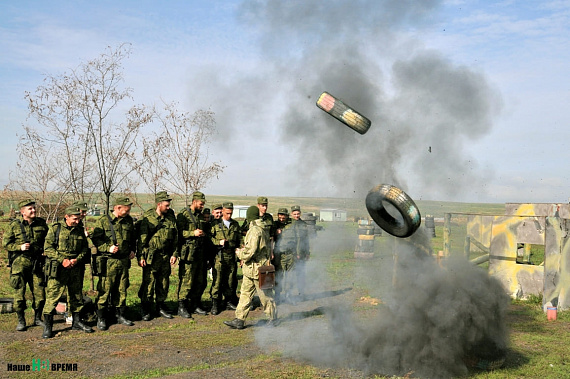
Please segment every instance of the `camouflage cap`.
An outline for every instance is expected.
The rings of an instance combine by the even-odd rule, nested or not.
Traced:
[[[247,209],[246,214],[246,218],[247,222],[250,222],[260,217],[259,210],[257,206],[251,206]]]
[[[65,214],[68,215],[81,215],[82,211],[81,211],[80,207],[73,205],[69,206],[65,209]]]
[[[213,210],[220,209],[224,208],[223,207],[223,204],[221,203],[215,203],[217,204],[213,204],[212,207]]]
[[[35,204],[35,200],[31,199],[22,199],[18,204],[19,208],[23,208],[23,207]]]
[[[205,196],[202,192],[198,191],[195,191],[192,195],[192,200],[197,200],[206,201],[206,197]]]
[[[224,202],[223,204],[223,208],[228,209],[233,209],[234,207],[233,203],[231,202]]]
[[[261,196],[257,198],[257,204],[266,205],[268,204],[268,198],[266,197]]]
[[[73,203],[72,206],[80,208],[83,211],[87,211],[89,209],[87,203],[81,201],[77,201]]]
[[[134,203],[129,199],[131,198],[127,197],[122,196],[124,197],[119,197],[115,198],[114,203],[113,201],[113,206],[119,205],[128,206],[132,205]]]
[[[166,191],[160,191],[155,194],[155,202],[158,203],[162,202],[163,201],[170,201],[173,199],[168,194]]]
[[[299,205],[295,205],[291,207],[291,212],[300,211],[301,211],[301,209]]]
[[[278,210],[278,214],[290,215],[289,214],[289,212],[287,208],[283,207],[284,208],[279,208]]]
[[[205,214],[211,214],[211,212],[210,208],[203,208],[202,213]]]

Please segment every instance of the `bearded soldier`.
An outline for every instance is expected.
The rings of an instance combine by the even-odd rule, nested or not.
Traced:
[[[235,292],[232,293],[232,279],[237,269],[237,263],[235,251],[240,245],[241,236],[240,227],[237,221],[232,218],[233,210],[233,203],[227,202],[223,204],[222,217],[219,222],[215,223],[211,229],[211,241],[217,251],[215,261],[213,268],[213,278],[211,295],[212,297],[212,307],[211,314],[216,315],[225,309],[225,305],[230,309],[235,310],[237,304],[232,304],[233,299]]]
[[[52,338],[53,316],[57,303],[66,290],[69,308],[73,318],[72,325],[72,330],[81,330],[87,333],[93,333],[92,329],[81,321],[79,314],[83,307],[83,296],[82,292],[83,282],[81,263],[89,253],[88,243],[83,228],[79,225],[81,212],[80,208],[72,206],[66,208],[64,222],[56,222],[50,226],[45,241],[44,247],[46,258],[46,273],[48,277],[46,292],[46,302],[43,310],[45,322],[43,338]]]
[[[259,219],[259,210],[255,205],[248,208],[246,215],[246,220],[249,224],[248,231],[244,240],[244,247],[236,250],[236,254],[243,264],[242,266],[243,278],[240,291],[240,299],[235,314],[235,319],[231,321],[224,321],[224,324],[236,329],[245,329],[245,320],[249,314],[250,308],[254,294],[257,292],[265,312],[269,319],[268,325],[273,326],[277,325],[277,312],[273,296],[273,289],[261,289],[259,285],[259,267],[269,264],[270,260],[270,251],[269,247],[270,239],[268,234],[264,227],[263,221]]]
[[[275,223],[274,238],[275,243],[273,263],[275,267],[276,280],[275,293],[275,301],[279,303],[282,283],[283,273],[283,269],[281,263],[281,254],[280,250],[281,244],[280,239],[282,235],[283,230],[288,227],[291,223],[289,216],[289,212],[287,208],[283,207],[278,209],[278,219]]]
[[[205,202],[205,195],[201,192],[197,191],[192,194],[192,202],[190,208],[185,208],[177,215],[178,241],[178,247],[175,257],[179,258],[179,281],[177,294],[178,300],[178,314],[183,317],[188,318],[192,318],[191,314],[195,313],[206,316],[207,312],[200,308],[200,290],[202,289],[203,271],[207,255],[207,240],[210,226],[204,220],[202,212]]]
[[[43,271],[44,255],[43,257],[44,243],[48,229],[45,219],[36,216],[36,205],[34,200],[26,199],[19,202],[20,216],[10,223],[3,237],[3,244],[8,253],[11,267],[10,284],[15,290],[14,304],[18,320],[16,331],[26,331],[26,325],[25,315],[26,303],[25,293],[28,286],[32,297],[32,307],[34,311],[34,325],[42,325],[41,316],[45,301],[45,281]]]
[[[97,286],[98,295],[97,302],[97,328],[101,330],[107,330],[107,313],[112,305],[115,309],[119,324],[130,326],[135,325],[126,316],[126,306],[127,290],[129,286],[129,270],[131,266],[131,259],[135,258],[136,240],[133,220],[130,214],[132,203],[128,197],[117,197],[114,202],[112,213],[101,216],[97,221],[92,236],[93,244],[97,247],[98,255],[97,259],[99,278]]]
[[[139,234],[137,248],[137,260],[143,271],[142,283],[138,294],[141,301],[142,321],[149,321],[151,317],[151,311],[154,298],[156,298],[156,314],[169,319],[173,318],[165,306],[170,281],[171,267],[177,261],[174,256],[177,246],[178,234],[176,224],[176,218],[174,212],[170,207],[172,198],[164,191],[160,191],[155,196],[156,207],[146,211],[139,225]]]

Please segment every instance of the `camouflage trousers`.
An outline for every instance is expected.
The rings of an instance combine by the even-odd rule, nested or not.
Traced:
[[[57,278],[49,278],[47,283],[46,292],[46,302],[43,310],[43,314],[51,314],[54,310],[63,294],[67,291],[67,302],[69,306],[69,311],[73,313],[82,311],[83,305],[83,295],[82,291],[83,287],[83,274],[81,265],[70,268],[59,267]]]
[[[32,298],[32,308],[36,309],[41,306],[45,299],[45,288],[39,285],[43,279],[43,278],[34,273],[33,262],[25,256],[19,256],[13,261],[11,269],[11,273],[17,273],[22,276],[23,281],[23,285],[20,289],[15,290],[14,301],[14,311],[23,311],[27,308],[25,295],[26,293],[26,287],[29,287]]]
[[[215,259],[215,263],[212,269],[212,285],[210,293],[212,299],[229,301],[234,299],[235,293],[235,289],[232,295],[234,275],[237,280],[237,265],[235,253],[232,251],[223,251],[217,255]]]
[[[296,271],[297,269],[297,260],[295,254],[287,253],[281,253],[279,256],[279,262],[278,266],[279,268],[276,272],[276,278],[277,286],[276,291],[281,299],[297,295],[298,289],[298,285],[297,281],[298,279]]]
[[[179,280],[177,294],[177,298],[179,301],[184,300],[198,300],[201,295],[200,291],[203,287],[204,271],[204,260],[194,258],[193,261],[180,260],[179,263],[179,274],[178,272]]]
[[[106,276],[100,276],[97,286],[98,295],[97,302],[98,309],[104,309],[110,306],[118,307],[122,307],[126,306],[127,290],[130,286],[129,275],[129,270],[131,266],[131,261],[127,258],[120,259],[112,258],[108,258],[106,265]]]
[[[263,290],[259,288],[259,280],[244,275],[241,286],[239,302],[235,314],[236,318],[242,320],[246,319],[250,311],[250,307],[254,294],[257,292],[261,302],[264,312],[271,321],[277,318],[277,311],[273,295],[273,289]]]
[[[166,301],[170,282],[171,269],[170,262],[170,256],[156,253],[153,258],[152,264],[146,266],[142,268],[142,282],[138,294],[139,297],[143,303],[148,302],[152,302],[156,294],[156,303],[162,303]]]

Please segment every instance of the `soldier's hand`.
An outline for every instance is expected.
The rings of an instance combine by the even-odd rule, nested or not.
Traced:
[[[176,264],[177,258],[175,256],[171,256],[170,258],[170,262],[171,266],[174,266]]]
[[[204,234],[203,230],[199,229],[195,229],[197,230],[194,230],[194,236],[199,237],[204,236]]]
[[[69,260],[71,268],[72,267],[74,267],[77,263],[77,259],[71,259],[72,260]]]
[[[138,264],[140,267],[144,267],[146,266],[146,262],[145,259],[141,259],[138,263]]]
[[[69,259],[64,259],[62,263],[63,267],[66,268],[70,267],[71,263]]]
[[[224,246],[226,241],[225,239],[221,240],[220,240],[219,244],[221,245],[219,246]]]
[[[26,251],[30,249],[30,243],[26,243],[22,244],[20,248],[21,248],[21,251]]]
[[[135,252],[131,251],[130,256],[129,254],[129,259],[131,259],[135,258]]]
[[[117,245],[112,245],[109,249],[109,253],[113,254],[117,253],[119,249]]]

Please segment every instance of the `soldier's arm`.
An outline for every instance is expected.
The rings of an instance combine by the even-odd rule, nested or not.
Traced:
[[[81,245],[79,246],[80,250],[80,251],[76,259],[77,259],[78,262],[82,262],[85,258],[90,252],[88,244],[87,237],[85,237],[85,230],[82,228],[80,228],[81,237],[83,237],[79,240],[81,241]]]
[[[56,227],[63,228],[60,224],[54,224],[49,227],[48,232],[45,239],[44,248],[44,253],[47,257],[51,259],[56,260],[61,264],[65,258],[58,253],[57,248],[57,242],[55,236],[55,231]],[[60,231],[61,233],[61,228]]]
[[[237,251],[237,255],[239,259],[247,263],[248,261],[252,259],[259,247],[260,240],[261,236],[258,232],[254,230],[250,230],[245,238],[245,245],[243,249]]]
[[[212,227],[211,230],[210,235],[211,233],[211,241],[214,246],[219,246],[220,244],[220,242],[223,238],[222,234],[221,236],[221,231],[219,234],[218,232],[220,225],[220,223],[218,223]]]
[[[9,224],[9,226],[5,232],[3,238],[3,242],[4,248],[8,251],[20,251],[20,249],[21,243],[17,243],[17,239],[14,230],[15,225],[16,221],[14,221]]]
[[[91,238],[93,243],[97,249],[101,253],[109,253],[109,248],[113,245],[110,239],[107,235],[105,229],[105,221],[107,221],[103,218],[107,216],[103,216],[97,220]]]
[[[193,234],[196,229],[194,223],[190,222],[188,218],[189,216],[187,211],[182,211],[184,212],[179,213],[177,217],[177,226],[179,234],[182,239],[181,243],[183,244],[185,240],[189,239],[193,239],[198,238]]]

